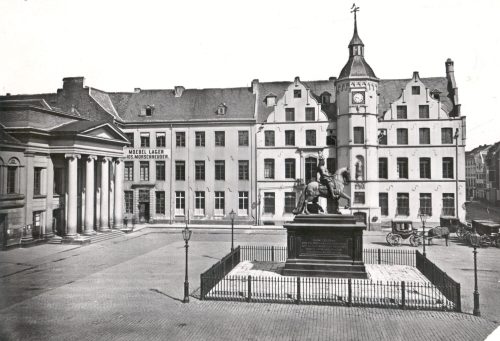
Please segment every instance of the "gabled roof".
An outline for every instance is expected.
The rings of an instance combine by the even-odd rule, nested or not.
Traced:
[[[379,103],[378,110],[379,116],[383,116],[386,111],[389,110],[392,103],[401,97],[402,91],[411,80],[412,79],[381,79],[379,83]],[[453,109],[453,103],[448,91],[448,81],[446,77],[434,77],[430,78],[419,78],[425,84],[426,88],[441,91],[440,100],[442,109],[448,113],[450,113]]]
[[[113,116],[119,119],[121,119],[120,118],[109,96],[106,92],[99,90],[98,89],[89,87],[89,94],[92,99],[98,104],[107,112]]]
[[[20,141],[13,137],[9,134],[0,126],[0,144],[7,145],[23,145]]]
[[[98,138],[110,139],[114,140],[118,140],[125,144],[129,143],[128,139],[124,136],[118,128],[112,124],[106,121],[78,121],[66,124],[51,130],[51,134],[52,133],[67,135],[77,135]]]
[[[106,121],[90,121],[84,120],[86,121],[81,121],[71,122],[67,124],[58,127],[51,130],[53,132],[60,132],[79,133],[106,123]]]
[[[254,96],[248,88],[227,88],[225,89],[187,89],[183,91],[181,96],[175,97],[174,90],[142,90],[136,93],[109,93],[110,98],[123,121],[134,122],[175,121],[180,120],[186,121],[193,120],[220,120],[243,119],[254,119]],[[140,116],[141,110],[149,105],[154,105],[154,113],[150,116]],[[227,108],[225,115],[221,116],[216,114],[217,109],[222,102]]]

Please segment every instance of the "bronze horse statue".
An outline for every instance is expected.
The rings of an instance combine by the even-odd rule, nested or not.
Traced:
[[[310,181],[300,196],[297,206],[293,211],[294,214],[310,214],[308,207],[309,203],[315,203],[319,197],[332,198],[326,185],[316,181]],[[349,206],[351,198],[343,192],[345,186],[350,182],[349,171],[346,167],[344,167],[337,170],[329,180],[334,184],[334,191],[335,195],[332,199],[334,204],[334,213],[339,215],[338,202],[341,197],[347,200]]]

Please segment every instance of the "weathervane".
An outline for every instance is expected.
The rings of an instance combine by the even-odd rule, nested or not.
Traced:
[[[360,9],[360,7],[357,7],[355,4],[354,2],[351,8],[351,13],[354,13],[355,21],[356,23],[356,14]]]

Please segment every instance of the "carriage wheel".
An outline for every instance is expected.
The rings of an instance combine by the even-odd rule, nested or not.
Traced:
[[[410,236],[409,241],[410,245],[414,247],[418,247],[422,242],[421,238],[418,235],[414,234]]]
[[[400,235],[391,233],[391,235],[388,242],[392,246],[399,246],[401,244],[402,238]]]
[[[491,241],[490,237],[486,235],[482,235],[480,238],[480,243],[481,247],[489,247],[491,245]]]
[[[391,232],[387,234],[386,237],[386,242],[390,245],[391,245],[391,241],[393,234],[392,232]]]

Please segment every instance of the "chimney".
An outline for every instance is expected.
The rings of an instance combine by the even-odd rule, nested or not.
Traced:
[[[73,91],[83,89],[84,85],[84,77],[66,77],[68,78],[63,78],[63,91]]]
[[[175,97],[181,97],[185,89],[183,86],[176,86],[175,85],[174,90]]]
[[[11,93],[6,93],[6,97],[12,96],[11,95]]]
[[[418,71],[414,71],[413,74],[412,80],[413,79],[416,83],[419,79],[419,73]]]
[[[134,93],[140,93],[141,92],[141,88],[134,88]]]
[[[458,96],[458,90],[455,79],[454,74],[454,62],[449,58],[448,58],[445,63],[446,69],[446,75],[448,82],[448,88],[450,93],[453,97],[453,101],[455,112],[455,116],[459,116],[460,114],[460,108]]]
[[[294,79],[295,86],[299,85],[298,84],[299,81],[300,83],[300,79],[299,76],[296,76]]]
[[[336,79],[336,77],[332,76],[330,76],[329,79],[329,81],[335,81]]]
[[[256,95],[258,90],[259,80],[257,79],[253,79],[255,80],[252,80],[251,84],[252,94]]]

